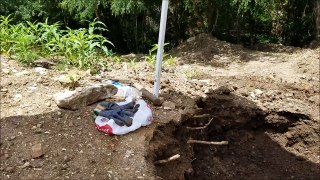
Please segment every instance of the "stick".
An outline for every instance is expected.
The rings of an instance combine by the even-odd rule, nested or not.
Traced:
[[[162,160],[159,160],[154,163],[156,166],[156,164],[160,164],[167,163],[171,161],[176,160],[180,158],[180,154],[176,154],[176,155],[170,157],[170,158]]]
[[[209,117],[211,115],[209,114],[203,114],[199,115],[196,115],[191,118],[200,118]]]
[[[207,128],[212,121],[213,119],[212,117],[207,124],[204,125],[206,126],[198,127],[185,127],[188,129],[195,130],[199,130]]]
[[[142,96],[143,96],[150,100],[153,104],[157,106],[161,105],[161,103],[160,99],[156,97],[146,89],[141,86],[140,84],[136,83],[134,83],[134,87],[135,87],[142,92]]]
[[[187,143],[190,144],[199,144],[214,145],[227,145],[228,143],[228,141],[215,142],[209,141],[194,140],[188,140]]]

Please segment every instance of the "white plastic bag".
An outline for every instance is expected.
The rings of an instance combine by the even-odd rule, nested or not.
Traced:
[[[134,131],[142,126],[146,126],[152,123],[153,119],[152,116],[152,112],[150,107],[144,100],[140,99],[138,99],[135,103],[140,105],[137,112],[136,112],[132,118],[133,120],[132,125],[128,127],[124,125],[125,126],[120,126],[115,123],[113,119],[109,119],[105,117],[101,116],[97,116],[95,120],[95,124],[97,129],[108,134],[122,135]],[[136,99],[137,94],[138,90],[133,87],[124,85],[118,83],[116,84],[112,84],[114,85],[118,88],[118,92],[115,96],[121,96],[125,95],[126,97],[126,101],[117,103],[117,104],[122,105],[126,104]]]

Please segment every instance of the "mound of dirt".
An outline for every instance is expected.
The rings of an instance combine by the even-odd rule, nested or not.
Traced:
[[[221,57],[225,57],[223,58],[229,57],[236,58],[241,54],[239,53],[245,49],[240,45],[232,44],[231,44],[227,42],[218,40],[218,39],[214,37],[209,34],[200,34],[196,36],[191,38],[190,38],[185,42],[181,44],[175,49],[170,52],[175,56],[180,57],[185,63],[196,62],[208,62],[216,60],[221,60]]]

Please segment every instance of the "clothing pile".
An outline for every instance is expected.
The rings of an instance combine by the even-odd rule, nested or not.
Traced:
[[[112,102],[108,102],[104,101],[104,102],[99,103],[95,109],[94,108],[94,113],[93,118],[96,119],[98,115],[106,118],[109,119],[113,119],[116,124],[120,126],[127,126],[127,127],[131,126],[133,122],[133,118],[132,118],[138,110],[140,105],[138,103],[137,105],[135,101],[132,101],[128,103],[123,105],[119,105],[116,103]]]

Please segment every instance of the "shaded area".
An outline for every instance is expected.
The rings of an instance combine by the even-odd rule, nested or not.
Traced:
[[[158,128],[151,142],[151,146],[155,144],[157,148],[152,149],[153,156],[153,160],[165,159],[175,154],[179,153],[182,157],[175,161],[160,165],[155,165],[156,171],[158,176],[164,179],[267,179],[279,178],[284,179],[290,178],[295,179],[312,179],[320,176],[320,165],[310,161],[303,156],[289,151],[283,147],[292,146],[292,139],[288,139],[284,134],[297,124],[312,120],[308,115],[282,111],[280,112],[266,112],[260,109],[255,103],[244,98],[233,94],[226,87],[222,87],[215,90],[214,93],[205,99],[200,99],[196,102],[199,108],[194,114],[187,114],[181,118],[182,123],[174,123],[164,126]],[[189,139],[208,141],[228,141],[229,145],[215,146],[217,145],[186,144]],[[311,130],[311,126],[310,129],[305,129],[306,133],[312,138],[305,144],[307,149],[312,151],[317,150],[318,136],[312,136],[314,132],[306,132]],[[193,130],[189,127],[204,127],[212,118],[212,122],[208,126],[200,130]],[[304,143],[306,136],[304,138],[296,137],[295,143]],[[274,136],[281,137],[275,140]]]
[[[149,128],[142,128],[137,131],[124,136],[108,136],[103,133],[96,130],[92,117],[91,117],[93,106],[89,107],[85,107],[77,111],[71,111],[61,110],[53,112],[31,116],[14,116],[1,119],[1,140],[0,169],[1,179],[77,179],[112,179],[116,177],[122,179],[130,177],[136,178],[150,175],[147,164],[141,161],[144,155],[145,137],[148,133]],[[31,159],[31,147],[38,143],[42,144],[44,155],[36,159]],[[27,162],[28,166],[23,167]]]

